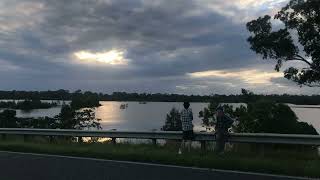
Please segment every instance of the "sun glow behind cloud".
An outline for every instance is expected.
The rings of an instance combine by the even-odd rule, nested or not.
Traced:
[[[75,52],[74,55],[77,59],[83,61],[81,62],[94,63],[102,63],[112,65],[127,65],[129,60],[124,57],[124,53],[126,52],[119,50],[109,50],[111,51],[98,52],[82,51]]]
[[[247,70],[234,71],[214,70],[189,73],[186,74],[192,78],[233,78],[241,80],[249,84],[264,84],[266,85],[271,84],[271,80],[272,78],[276,78],[283,77],[283,74],[278,72],[267,72],[261,71],[254,69],[251,69]]]

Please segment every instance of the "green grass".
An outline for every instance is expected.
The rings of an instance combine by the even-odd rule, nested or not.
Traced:
[[[86,143],[81,144],[77,143],[54,143],[52,144],[44,142],[24,142],[20,140],[0,140],[0,150],[51,154],[85,157],[89,157],[105,159],[121,160],[145,162],[168,164],[187,166],[210,168],[247,171],[297,176],[320,177],[320,160],[318,156],[301,153],[291,152],[272,152],[263,154],[244,152],[239,153],[231,152],[227,152],[223,155],[217,155],[212,152],[202,152],[198,149],[194,149],[189,153],[185,153],[181,155],[177,155],[177,147],[173,145],[163,146],[154,146],[150,144],[141,144],[137,145],[127,144],[119,144],[115,145],[111,144],[93,143],[90,144]]]

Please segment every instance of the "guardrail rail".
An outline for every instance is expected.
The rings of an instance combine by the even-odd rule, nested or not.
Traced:
[[[83,137],[96,137],[111,138],[112,142],[116,143],[116,139],[119,138],[144,139],[151,139],[154,144],[156,144],[158,139],[175,140],[182,140],[182,132],[178,131],[122,131],[90,130],[80,130],[58,129],[36,129],[14,128],[0,128],[0,133],[2,136],[9,135],[22,135],[26,136],[30,135],[45,136],[60,136]],[[309,135],[287,134],[256,133],[230,133],[228,140],[228,142],[241,143],[276,144],[288,144],[303,145],[307,145],[320,146],[320,135]],[[205,147],[206,142],[216,140],[214,133],[204,132],[195,132],[195,136],[194,141],[198,141],[201,142],[201,146]]]

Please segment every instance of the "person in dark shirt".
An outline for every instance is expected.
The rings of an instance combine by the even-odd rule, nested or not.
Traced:
[[[234,121],[228,116],[225,114],[222,106],[219,106],[216,110],[216,121],[217,119],[215,126],[216,143],[215,152],[221,154],[219,153],[223,153],[225,146],[226,141],[228,136],[228,130],[231,126]]]

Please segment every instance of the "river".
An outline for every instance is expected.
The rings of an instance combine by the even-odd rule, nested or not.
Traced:
[[[180,109],[182,108],[182,103],[174,102],[149,102],[145,104],[141,104],[138,102],[127,102],[105,101],[101,101],[100,103],[102,106],[95,108],[96,116],[97,118],[101,119],[101,124],[103,129],[108,130],[114,129],[119,130],[145,131],[154,130],[158,130],[165,124],[166,115],[171,109],[173,107]],[[315,106],[301,105],[296,105],[288,104],[296,114],[300,121],[304,121],[312,124],[320,133],[320,124],[319,120],[320,112],[320,105]],[[52,117],[56,115],[60,112],[60,106],[48,109],[35,109],[28,112],[17,110],[17,117],[36,117],[47,116]],[[193,111],[194,115],[194,119],[195,131],[200,131],[205,129],[201,125],[201,120],[198,116],[199,111],[208,105],[207,103],[191,103],[191,107]],[[124,109],[120,109],[120,104],[128,104],[128,107]],[[241,104],[234,103],[233,106],[238,106]]]

